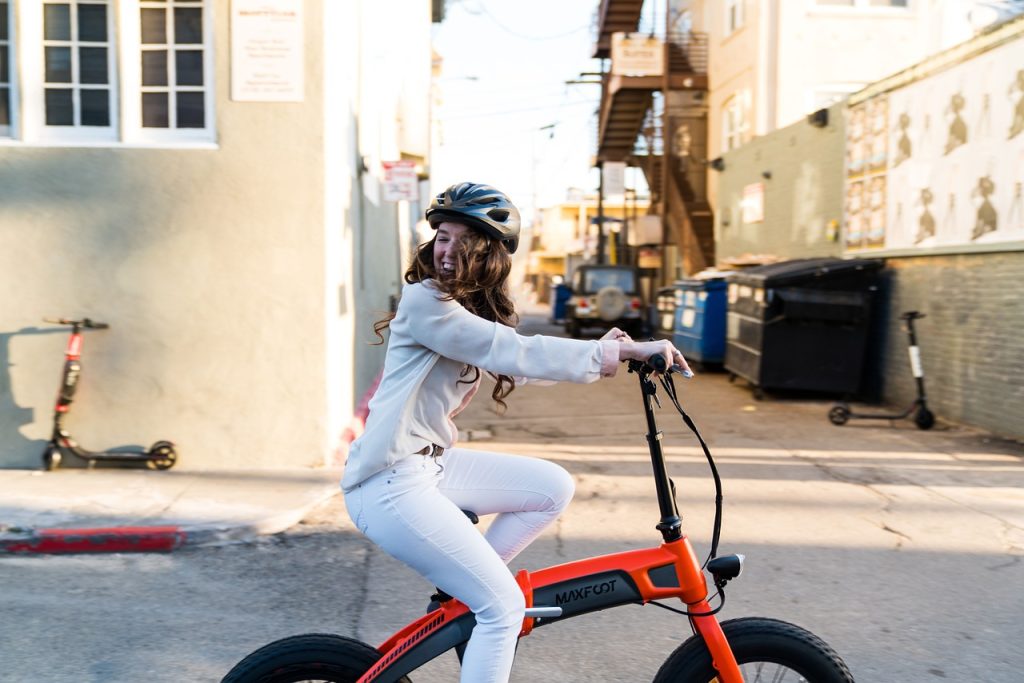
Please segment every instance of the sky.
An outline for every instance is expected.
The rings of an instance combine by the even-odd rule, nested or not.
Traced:
[[[509,195],[529,221],[535,202],[542,207],[563,200],[569,186],[595,192],[598,174],[591,166],[596,144],[596,109],[601,89],[597,84],[566,85],[567,80],[580,80],[580,73],[599,71],[599,61],[590,58],[593,50],[592,22],[598,0],[449,0],[445,21],[434,28],[434,47],[444,60],[439,82],[443,102],[437,114],[442,122],[441,139],[435,142],[432,175],[435,188],[466,180],[494,185]]]

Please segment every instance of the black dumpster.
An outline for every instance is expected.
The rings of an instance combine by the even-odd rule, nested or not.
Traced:
[[[844,395],[856,394],[860,388],[873,293],[876,287],[877,273],[883,265],[882,260],[820,258],[793,260],[756,267],[729,275],[725,365],[727,371],[750,382],[758,396],[765,390],[802,390]]]

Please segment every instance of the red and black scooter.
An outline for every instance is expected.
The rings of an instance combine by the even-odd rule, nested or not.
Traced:
[[[70,456],[85,460],[90,468],[98,462],[109,462],[115,464],[144,463],[150,468],[164,470],[171,468],[177,460],[177,454],[173,443],[165,440],[158,441],[145,451],[133,448],[94,452],[87,450],[77,443],[63,425],[63,420],[71,405],[81,372],[82,328],[93,329],[107,329],[110,325],[88,319],[76,320],[43,318],[46,323],[71,326],[71,333],[66,349],[62,378],[56,402],[52,435],[42,456],[44,469],[51,471],[57,469],[65,457]]]

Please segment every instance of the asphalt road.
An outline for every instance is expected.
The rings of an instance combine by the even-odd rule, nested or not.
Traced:
[[[845,658],[858,681],[978,680],[1017,683],[1024,668],[1024,447],[947,425],[925,434],[902,422],[838,428],[826,423],[827,401],[776,397],[754,402],[747,387],[729,384],[724,375],[704,372],[683,387],[683,402],[706,434],[725,481],[726,510],[721,551],[746,553],[748,566],[729,591],[723,618],[758,615],[793,621],[819,634]],[[354,532],[338,496],[291,531],[245,544],[183,550],[169,555],[0,557],[0,682],[216,681],[247,652],[285,635],[315,631],[341,633],[376,644],[424,610],[432,587]],[[545,456],[570,469],[577,481],[577,497],[561,520],[512,563],[515,570],[657,544],[657,511],[643,437],[644,425],[633,377],[625,374],[593,385],[517,389],[506,416],[491,412],[485,390],[460,420],[461,429],[490,438],[470,446]],[[538,630],[520,643],[513,681],[646,681],[689,632],[684,619],[658,608],[633,606],[590,615]],[[710,536],[713,493],[703,456],[665,405],[661,421],[688,535],[702,554]],[[414,682],[457,680],[454,656],[448,654],[416,673]],[[526,321],[527,331],[554,331],[537,317]]]

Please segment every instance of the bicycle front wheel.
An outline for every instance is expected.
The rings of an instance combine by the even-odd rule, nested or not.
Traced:
[[[722,627],[747,683],[758,681],[786,681],[812,683],[853,683],[853,678],[847,666],[834,650],[815,635],[795,625],[774,619],[751,617],[724,621]],[[656,675],[653,683],[709,683],[719,680],[709,652],[701,636],[693,636],[675,650]]]
[[[222,679],[221,683],[355,683],[379,660],[380,654],[375,648],[360,641],[332,634],[305,634],[282,639],[269,644],[255,651],[242,660]],[[408,677],[401,677],[400,683],[409,683]]]

